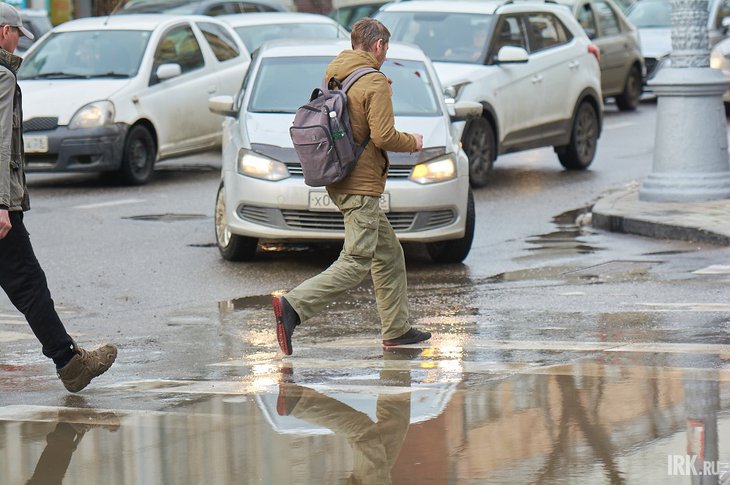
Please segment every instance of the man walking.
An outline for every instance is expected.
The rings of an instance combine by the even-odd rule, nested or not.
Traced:
[[[394,117],[389,80],[382,73],[371,73],[361,77],[347,92],[347,108],[355,143],[360,144],[370,135],[370,140],[352,172],[343,180],[327,187],[328,194],[344,216],[345,234],[344,247],[337,261],[322,273],[304,282],[284,296],[275,296],[272,301],[277,324],[277,338],[283,354],[292,355],[291,337],[296,326],[315,315],[344,292],[360,283],[370,271],[372,276],[378,312],[381,320],[383,345],[392,346],[421,342],[430,338],[432,334],[410,327],[405,262],[402,248],[386,216],[379,206],[379,199],[384,190],[388,166],[386,151],[413,152],[422,150],[422,135],[397,132],[394,127]],[[325,79],[335,78],[340,81],[359,68],[368,67],[379,69],[385,61],[391,32],[377,20],[366,18],[355,23],[351,32],[352,50],[344,50],[327,66]]]
[[[0,3],[0,285],[18,310],[22,312],[42,345],[43,354],[53,360],[56,365],[58,376],[68,391],[77,392],[85,388],[91,380],[108,370],[116,358],[117,350],[114,345],[105,345],[93,351],[87,351],[78,347],[66,331],[54,307],[44,274],[34,254],[28,233],[23,222],[23,213],[31,208],[25,179],[22,131],[22,95],[15,76],[23,59],[13,55],[22,34],[33,40],[33,35],[24,28],[18,10],[5,3]]]

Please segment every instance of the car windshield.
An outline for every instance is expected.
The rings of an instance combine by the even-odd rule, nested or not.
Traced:
[[[252,52],[265,42],[271,40],[299,38],[300,39],[337,38],[339,34],[338,26],[332,24],[316,23],[287,23],[283,24],[254,25],[235,27],[234,29],[238,34],[250,52]]]
[[[417,45],[435,62],[482,63],[488,46],[488,40],[494,17],[490,15],[458,13],[428,12],[380,12],[376,17],[391,31],[391,41],[407,42]]]
[[[255,79],[249,105],[249,112],[280,113],[295,113],[297,109],[308,101],[314,88],[321,86],[327,64],[333,59],[328,57],[276,57],[262,60]],[[423,62],[418,61],[387,59],[380,70],[392,80],[393,94],[392,99],[395,116],[437,116],[442,114],[432,82]]]
[[[672,28],[671,15],[671,5],[669,1],[659,0],[643,0],[634,4],[628,15],[628,19],[638,28]]]
[[[18,79],[61,78],[95,78],[102,77],[131,78],[137,74],[151,32],[134,30],[111,30],[107,31],[54,32],[25,59],[18,73]]]

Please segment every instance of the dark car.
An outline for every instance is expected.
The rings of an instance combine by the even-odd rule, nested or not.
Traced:
[[[115,13],[118,14],[159,13],[186,15],[192,14],[213,16],[243,13],[265,12],[288,11],[286,5],[276,0],[144,0],[131,0]]]
[[[600,53],[601,81],[602,93],[604,97],[614,97],[620,110],[625,111],[635,110],[639,105],[645,68],[637,29],[622,12],[618,4],[611,0],[559,0],[560,3],[570,8],[588,36],[599,49]]]
[[[372,2],[364,4],[352,5],[333,9],[330,13],[329,16],[334,19],[349,31],[357,20],[366,17],[372,17],[374,13],[378,11],[387,2],[382,1],[380,2]]]
[[[43,10],[21,9],[20,11],[21,17],[24,27],[30,31],[34,36],[34,41],[24,36],[21,36],[17,47],[16,54],[21,56],[29,49],[31,45],[43,35],[52,29],[52,25],[48,17],[47,12]]]

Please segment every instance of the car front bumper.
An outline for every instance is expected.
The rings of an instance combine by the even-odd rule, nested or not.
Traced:
[[[37,150],[39,138],[45,138],[47,148],[38,151],[25,151],[26,172],[91,172],[117,170],[121,165],[125,138],[129,125],[118,123],[113,125],[96,128],[85,128],[69,130],[67,126],[58,126],[54,129],[43,131],[29,131],[24,133],[26,146],[35,146]]]
[[[226,190],[226,208],[229,228],[233,234],[279,242],[341,240],[344,236],[342,215],[337,211],[310,211],[308,207],[310,191],[324,193],[326,189],[305,186],[301,177],[293,177],[277,182],[258,180],[227,170],[224,174],[224,183]],[[385,191],[390,197],[390,211],[386,214],[400,241],[431,242],[458,239],[464,236],[466,223],[467,197],[469,188],[468,174],[449,181],[426,185],[421,185],[405,179],[388,179]]]

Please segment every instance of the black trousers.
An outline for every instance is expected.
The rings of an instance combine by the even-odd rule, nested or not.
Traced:
[[[12,303],[25,317],[34,333],[42,345],[43,354],[57,363],[67,361],[74,341],[67,333],[54,307],[45,275],[34,254],[28,233],[23,223],[23,213],[19,211],[9,211],[12,227],[6,237],[0,240],[0,285]]]

